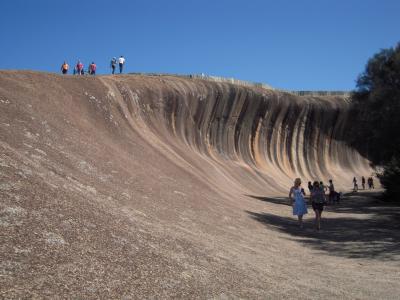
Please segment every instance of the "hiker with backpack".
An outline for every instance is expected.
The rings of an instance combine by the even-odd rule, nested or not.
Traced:
[[[323,208],[326,203],[326,199],[324,190],[320,188],[320,185],[318,181],[313,182],[313,189],[310,196],[312,207],[315,213],[315,219],[316,229],[319,231],[321,228],[321,219]]]

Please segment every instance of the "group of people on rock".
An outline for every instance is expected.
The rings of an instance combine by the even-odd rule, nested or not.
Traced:
[[[115,70],[118,62],[119,70],[120,75],[123,71],[123,68],[125,64],[125,58],[122,56],[121,55],[118,59],[118,61],[116,57],[111,58],[110,66],[112,70],[112,74],[115,74]]]
[[[315,219],[316,229],[319,230],[321,229],[321,218],[323,210],[325,205],[338,203],[340,202],[341,194],[335,191],[335,188],[332,179],[329,180],[329,185],[325,186],[322,181],[308,182],[308,187],[310,194],[310,199],[311,205],[315,213]],[[289,194],[289,198],[291,202],[293,209],[293,215],[297,215],[300,227],[303,228],[303,216],[308,213],[307,204],[305,198],[306,194],[304,189],[301,186],[301,178],[296,178],[294,182],[294,186],[290,188]],[[327,196],[326,191],[330,190]]]
[[[116,69],[117,65],[119,66],[119,73],[122,74],[125,63],[125,58],[121,55],[118,59],[115,57],[112,58],[110,63],[111,73],[114,74]],[[83,63],[79,60],[78,60],[73,70],[73,74],[76,75],[83,75],[85,74],[84,67]],[[87,72],[90,75],[94,75],[96,74],[97,66],[93,61],[89,66]],[[68,74],[69,69],[69,65],[65,60],[64,62],[61,66],[61,71],[63,75]]]
[[[374,189],[374,182],[372,177],[368,177],[367,182],[369,190],[370,189]],[[353,191],[356,192],[358,191],[358,186],[357,179],[355,176],[353,179]],[[361,179],[362,189],[365,190],[366,188],[365,183],[366,185],[366,181],[364,176],[362,176]]]

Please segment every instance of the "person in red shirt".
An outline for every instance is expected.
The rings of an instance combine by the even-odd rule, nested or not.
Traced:
[[[91,75],[95,75],[97,67],[95,63],[93,62],[92,62],[89,67],[89,74]]]
[[[84,67],[82,63],[78,60],[76,67],[76,73],[79,75],[83,75],[83,71],[84,73],[83,69]]]

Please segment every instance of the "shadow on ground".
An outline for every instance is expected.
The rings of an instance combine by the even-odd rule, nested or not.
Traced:
[[[339,205],[329,206],[326,209],[334,214],[335,217],[323,218],[322,226],[322,230],[319,232],[314,229],[314,214],[311,208],[305,222],[305,229],[298,228],[297,221],[293,216],[293,218],[283,217],[267,213],[247,212],[252,218],[264,224],[270,229],[286,233],[290,236],[289,239],[296,241],[304,245],[331,255],[353,258],[367,258],[381,260],[400,260],[400,207],[383,203],[376,199],[376,193],[356,193],[352,194],[346,194]],[[269,198],[265,197],[249,196],[256,199],[277,204],[288,205],[288,198]]]
[[[288,197],[268,197],[249,195],[245,195],[245,196],[260,200],[266,202],[283,205],[291,206],[290,203],[290,201]]]

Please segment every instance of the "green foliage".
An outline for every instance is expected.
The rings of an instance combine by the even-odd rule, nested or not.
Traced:
[[[394,157],[389,163],[385,165],[383,173],[378,175],[378,179],[379,178],[382,185],[386,190],[384,195],[386,199],[400,201],[400,160]]]
[[[380,175],[380,180],[387,190],[388,195],[393,193],[395,186],[399,186],[399,180],[391,177],[396,176],[399,178],[398,168],[400,165],[400,143],[400,42],[396,47],[382,50],[371,58],[368,62],[365,70],[359,77],[357,81],[357,89],[352,96],[352,106],[351,110],[353,123],[349,132],[349,138],[350,144],[356,148],[363,154],[369,158],[374,165],[384,166],[384,172]]]

